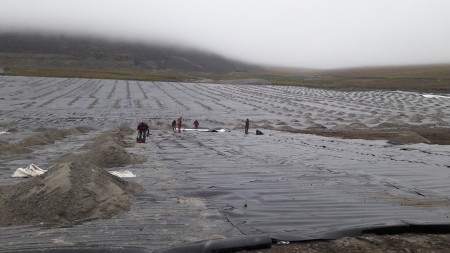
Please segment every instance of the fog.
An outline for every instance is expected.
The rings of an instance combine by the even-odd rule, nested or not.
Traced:
[[[361,66],[450,63],[450,1],[446,0],[268,0],[95,0],[88,1],[62,0],[0,0],[0,32],[41,32],[99,36],[111,39],[182,45],[210,51],[232,58],[259,64],[287,66],[307,68],[335,68]]]

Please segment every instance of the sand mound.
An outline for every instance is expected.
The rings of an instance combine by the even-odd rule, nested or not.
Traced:
[[[120,127],[120,128],[107,131],[103,132],[96,136],[93,142],[87,144],[82,147],[85,149],[92,149],[99,146],[106,142],[110,141],[117,144],[118,145],[124,147],[131,147],[135,144],[134,143],[126,142],[126,137],[136,132],[131,129],[127,127]]]
[[[343,124],[339,124],[335,126],[331,129],[333,130],[336,131],[350,131],[352,129],[349,125]]]
[[[262,124],[272,124],[272,121],[271,121],[264,119],[262,120],[255,121],[257,122],[255,123]],[[239,123],[242,123],[240,120]]]
[[[141,163],[146,161],[145,156],[136,155],[128,152],[124,147],[130,147],[134,144],[126,141],[127,136],[135,132],[128,128],[119,128],[99,134],[92,143],[87,144],[82,148],[88,149],[88,152],[82,154],[66,156],[57,160],[57,162],[67,162],[80,160],[87,161],[99,167],[104,168],[119,167],[137,163]]]
[[[53,144],[55,141],[64,139],[65,138],[70,135],[78,134],[87,132],[91,130],[90,128],[86,127],[78,127],[80,128],[58,129],[38,129],[39,133],[37,133],[24,139],[20,142],[20,145],[27,146],[44,145]]]
[[[378,118],[373,118],[366,121],[367,124],[371,124],[372,125],[377,124],[381,122],[381,118],[377,117]]]
[[[282,125],[284,126],[280,126],[276,128],[277,130],[282,131],[295,131],[296,129],[287,125]]]
[[[80,155],[82,159],[90,162],[102,168],[117,167],[125,166],[125,165],[145,162],[145,157],[133,154],[126,151],[124,147],[120,145],[120,143],[110,140],[106,141],[91,149],[91,151],[85,154]]]
[[[32,151],[32,150],[23,146],[24,145],[16,144],[11,144],[5,141],[1,141],[0,139],[0,155],[13,155],[31,153]]]
[[[105,170],[86,162],[73,162],[59,165],[51,169],[46,173],[19,184],[0,187],[0,226],[47,223],[56,224],[70,223],[90,219],[111,217],[129,209],[133,199],[133,194],[144,191],[138,184],[124,181],[117,177],[112,175]]]
[[[170,130],[172,129],[171,122],[168,122],[158,121],[154,124],[149,124],[150,131],[151,130]]]
[[[404,131],[397,133],[393,138],[392,136],[389,140],[389,143],[399,145],[409,144],[420,143],[429,143],[431,142],[427,139],[416,133],[412,131]]]
[[[320,124],[314,123],[313,123],[306,129],[313,130],[320,130],[318,129],[322,130],[326,129],[326,127]]]
[[[349,125],[351,129],[368,129],[369,127],[367,125],[360,123],[352,123]]]
[[[380,124],[379,125],[374,127],[376,129],[396,129],[409,128],[412,126],[410,125],[405,123],[401,124],[396,123],[384,122]]]
[[[0,141],[0,155],[14,155],[30,153],[33,151],[26,147],[40,145],[46,145],[51,144],[58,140],[61,140],[70,135],[84,133],[88,132],[92,130],[92,128],[86,127],[76,127],[78,128],[60,129],[36,129],[37,133],[34,134],[24,139],[18,143],[12,144],[4,141]]]
[[[244,129],[245,127],[245,121],[241,121],[243,122],[239,122],[234,125],[234,128],[237,129]],[[250,129],[255,128],[263,128],[254,122],[250,121],[249,126]]]
[[[257,126],[257,128],[267,129],[271,130],[269,129],[274,129],[274,127],[268,124],[262,124],[264,125]]]

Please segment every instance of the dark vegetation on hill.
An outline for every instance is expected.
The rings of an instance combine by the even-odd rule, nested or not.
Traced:
[[[259,84],[292,85],[316,88],[350,90],[395,90],[420,91],[438,93],[450,93],[450,64],[402,66],[368,67],[325,70],[265,67],[247,64],[225,58],[216,54],[203,52],[197,50],[177,48],[166,46],[146,45],[137,43],[112,41],[90,38],[51,35],[0,33],[0,74],[13,75],[59,77],[68,77],[165,81],[196,82],[214,82],[234,84]]]
[[[244,71],[256,70],[257,67],[231,60],[213,53],[202,52],[197,50],[158,45],[149,45],[105,40],[93,38],[50,35],[5,33],[0,35],[0,67],[6,68],[11,67],[22,67],[73,68],[106,69],[127,69],[145,71],[165,71],[221,74]]]

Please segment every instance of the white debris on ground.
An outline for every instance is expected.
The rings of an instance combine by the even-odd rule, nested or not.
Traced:
[[[137,175],[132,172],[128,170],[123,170],[125,171],[109,171],[109,173],[118,177],[123,178],[128,178],[137,177],[135,176]]]
[[[36,165],[32,163],[25,168],[18,168],[14,173],[12,176],[13,177],[25,178],[28,177],[33,177],[44,174],[48,170],[44,170],[40,168]]]

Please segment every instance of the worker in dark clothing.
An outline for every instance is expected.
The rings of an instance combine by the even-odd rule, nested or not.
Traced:
[[[176,130],[176,123],[177,125],[176,120],[173,120],[172,123],[172,128],[175,133]]]
[[[199,124],[198,120],[195,120],[193,124],[195,127],[195,129],[198,129]]]
[[[137,128],[139,136],[139,138],[141,138],[145,139],[146,137],[149,133],[149,128],[148,124],[142,121],[138,124]]]
[[[245,126],[245,134],[248,134],[249,126],[249,119],[246,119]]]

